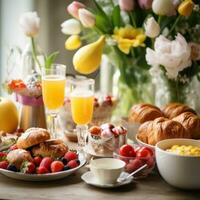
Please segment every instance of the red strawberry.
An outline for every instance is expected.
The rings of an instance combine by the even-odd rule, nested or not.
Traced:
[[[6,160],[7,154],[8,153],[2,152],[0,152],[0,161]]]
[[[45,167],[46,169],[50,171],[51,165],[52,161],[53,162],[52,158],[48,157],[44,157],[46,158],[43,158],[39,166],[41,167]]]
[[[67,166],[72,169],[77,167],[79,164],[78,160],[72,160],[68,162]]]
[[[64,158],[68,161],[74,160],[78,158],[78,155],[74,152],[68,151],[70,152],[67,152],[64,156]]]
[[[36,166],[39,166],[42,160],[42,158],[38,156],[34,157],[34,162]]]
[[[0,162],[0,168],[3,169],[7,169],[8,165],[9,165],[8,161],[4,161],[6,160]]]
[[[13,145],[8,149],[12,151],[13,150],[18,149],[17,145],[15,144]]]
[[[35,164],[32,162],[25,161],[25,163],[24,161],[21,167],[20,172],[28,174],[33,174],[35,171]]]
[[[37,173],[38,174],[44,174],[49,173],[48,169],[46,167],[42,166],[40,166],[39,168],[38,166]]]
[[[64,164],[60,161],[53,161],[51,164],[51,172],[54,172],[52,173],[62,171],[64,168]]]

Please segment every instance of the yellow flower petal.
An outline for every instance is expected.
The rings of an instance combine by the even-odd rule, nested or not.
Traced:
[[[193,10],[194,6],[194,2],[191,0],[185,0],[179,5],[178,10],[179,14],[185,16],[190,16]]]
[[[131,47],[145,46],[144,42],[146,38],[145,34],[144,33],[143,29],[139,28],[133,28],[132,26],[128,25],[125,27],[119,28],[115,28],[114,30],[113,39],[115,39],[118,44],[118,47],[123,53],[128,54],[129,54]]]
[[[80,47],[81,45],[81,40],[79,35],[74,35],[70,36],[66,41],[65,44],[65,48],[68,50],[74,50]]]

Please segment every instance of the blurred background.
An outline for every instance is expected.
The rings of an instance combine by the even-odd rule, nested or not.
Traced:
[[[20,62],[16,61],[21,59],[16,59],[10,58],[10,50],[13,48],[19,48],[23,51],[29,41],[27,37],[23,33],[19,25],[19,17],[23,12],[30,11],[37,11],[41,21],[40,32],[36,39],[41,49],[47,54],[57,51],[59,51],[59,54],[56,60],[57,63],[61,63],[68,66],[67,74],[74,74],[75,72],[72,65],[72,56],[74,53],[74,51],[65,51],[64,44],[67,36],[61,33],[61,28],[60,26],[62,22],[69,18],[69,16],[66,11],[67,6],[73,1],[71,0],[19,0],[0,0],[0,71],[0,80],[2,84],[5,78],[11,69],[12,70],[12,74],[16,75],[16,79],[20,71]],[[99,88],[99,71],[89,76],[96,79],[97,81],[96,87]],[[83,0],[84,4],[90,4],[93,2],[88,0]],[[15,57],[19,57],[19,55],[15,55]],[[10,69],[8,70],[8,65]],[[1,93],[3,92],[1,88]],[[11,61],[15,60],[15,62]]]

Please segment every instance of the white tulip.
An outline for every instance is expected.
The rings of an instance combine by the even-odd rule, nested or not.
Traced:
[[[172,0],[153,0],[152,7],[154,13],[158,15],[162,15],[171,16],[176,14],[175,5],[174,5]]]
[[[149,17],[151,18],[148,18],[145,24],[144,23],[145,33],[146,35],[151,38],[154,38],[158,36],[160,32],[160,27],[158,23],[157,23],[153,17]]]
[[[147,62],[148,64],[154,66],[152,67],[157,67],[161,65],[166,69],[167,74],[168,78],[174,79],[177,78],[179,72],[188,67],[192,65],[191,58],[191,49],[190,45],[186,42],[185,38],[180,34],[178,34],[175,39],[175,40],[171,41],[162,35],[159,36],[155,41],[154,50],[147,48],[146,57]]]
[[[19,19],[19,23],[25,35],[29,37],[33,37],[37,35],[39,31],[40,25],[40,19],[37,14],[37,12],[26,12],[22,14]]]
[[[67,35],[78,35],[81,31],[81,25],[79,21],[75,19],[71,19],[64,21],[61,25],[62,30],[61,28],[62,33],[66,34]]]

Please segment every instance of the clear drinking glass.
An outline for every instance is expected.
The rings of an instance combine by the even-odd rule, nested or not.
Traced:
[[[44,104],[47,109],[47,113],[50,117],[49,128],[52,135],[52,138],[57,138],[56,129],[56,118],[60,107],[63,105],[64,101],[65,86],[66,78],[65,76],[66,72],[66,67],[65,65],[57,64],[52,64],[50,68],[43,68],[42,71],[42,92]]]
[[[87,125],[92,119],[93,114],[94,98],[94,87],[95,81],[92,79],[83,78],[81,79],[75,79],[71,81],[70,86],[71,90],[70,95],[71,105],[72,117],[75,123],[77,124],[76,129],[78,140],[78,150],[79,152],[83,152],[86,144],[86,139],[88,130],[88,126]]]

